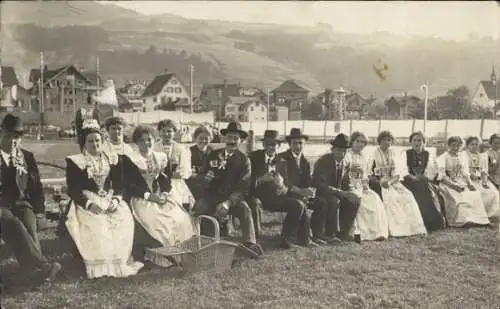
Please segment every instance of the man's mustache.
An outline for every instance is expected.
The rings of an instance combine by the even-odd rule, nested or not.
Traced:
[[[230,146],[235,147],[236,145],[236,143],[234,142],[226,142],[226,146]]]

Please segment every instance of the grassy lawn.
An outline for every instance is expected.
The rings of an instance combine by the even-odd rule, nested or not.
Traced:
[[[32,285],[16,277],[11,260],[2,262],[2,272],[9,282],[13,282],[2,295],[2,308],[12,309],[17,308],[115,308],[119,309],[152,308],[267,308],[271,309],[290,308],[322,308],[335,309],[364,308],[391,309],[400,308],[443,309],[498,309],[500,305],[498,264],[500,256],[495,230],[484,228],[461,230],[450,229],[423,237],[413,237],[382,242],[365,242],[359,245],[353,243],[332,247],[306,249],[278,250],[276,237],[280,230],[281,215],[266,215],[264,219],[264,235],[261,241],[265,249],[265,256],[260,260],[243,260],[229,272],[215,275],[202,273],[188,276],[183,276],[175,270],[153,270],[143,272],[133,277],[122,279],[103,278],[96,280],[86,280],[72,258],[56,240],[53,231],[42,231],[43,247],[49,258],[60,260],[65,268],[60,278],[50,288],[32,289]],[[55,146],[25,144],[27,148],[36,152],[38,160],[64,164],[62,157],[77,151],[76,145],[65,143]]]

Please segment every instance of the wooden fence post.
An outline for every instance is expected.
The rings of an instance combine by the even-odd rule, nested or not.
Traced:
[[[351,118],[349,121],[349,136],[352,136],[353,130],[353,121]]]
[[[444,133],[445,145],[448,138],[448,119],[445,119],[445,124]]]
[[[382,123],[382,119],[379,119],[378,130],[377,136],[379,133],[380,135]]]
[[[414,118],[412,122],[411,133],[410,131],[411,135],[415,130],[416,119]]]
[[[481,140],[480,142],[482,145],[484,131],[485,121],[484,116],[482,119],[481,117],[480,131],[479,136]]]
[[[287,120],[285,120],[286,121],[283,121],[284,126],[283,129],[284,127],[283,135],[286,135],[287,133]]]
[[[253,151],[255,142],[255,137],[254,132],[253,130],[249,130],[248,133],[246,148],[246,152],[247,154]]]
[[[305,120],[302,120],[302,130],[304,133],[305,129]]]

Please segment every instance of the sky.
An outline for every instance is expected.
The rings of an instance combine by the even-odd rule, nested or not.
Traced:
[[[489,36],[500,39],[500,5],[494,1],[448,2],[443,1],[409,2],[398,1],[378,2],[348,2],[314,1],[308,2],[282,1],[115,1],[114,4],[140,12],[147,15],[168,13],[196,19],[213,19],[229,21],[256,22],[313,26],[319,22],[330,23],[336,31],[358,33],[367,33],[380,31],[409,36],[417,35],[428,36],[436,36],[444,39],[461,40],[466,40],[472,32],[480,37]]]

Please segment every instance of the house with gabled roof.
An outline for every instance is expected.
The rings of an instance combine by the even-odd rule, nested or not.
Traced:
[[[144,101],[144,110],[147,112],[161,109],[161,106],[170,105],[176,106],[175,102],[179,102],[182,100],[189,100],[189,92],[181,79],[174,73],[170,72],[166,72],[155,77],[149,84],[144,91],[141,97]]]
[[[49,70],[48,66],[44,66],[43,75],[44,103],[44,110],[48,112],[72,113],[80,108],[93,106],[92,96],[98,91],[98,80],[101,89],[104,83],[96,73],[82,71],[72,64]],[[39,96],[39,89],[42,75],[40,69],[32,69],[30,72],[29,81],[32,85],[30,92],[35,99],[34,109],[38,111],[40,107]]]
[[[494,66],[492,69],[490,80],[485,80],[479,81],[477,85],[471,100],[472,105],[488,108],[492,108],[492,109],[500,103],[500,81],[497,77]]]
[[[224,119],[237,121],[244,122],[262,122],[267,120],[268,114],[267,106],[263,102],[260,98],[256,97],[238,96],[229,96],[224,103]]]
[[[272,95],[272,100],[276,106],[286,106],[289,111],[289,120],[300,120],[300,112],[305,104],[309,104],[310,100],[310,90],[300,85],[294,80],[287,80],[278,87],[271,91]]]

